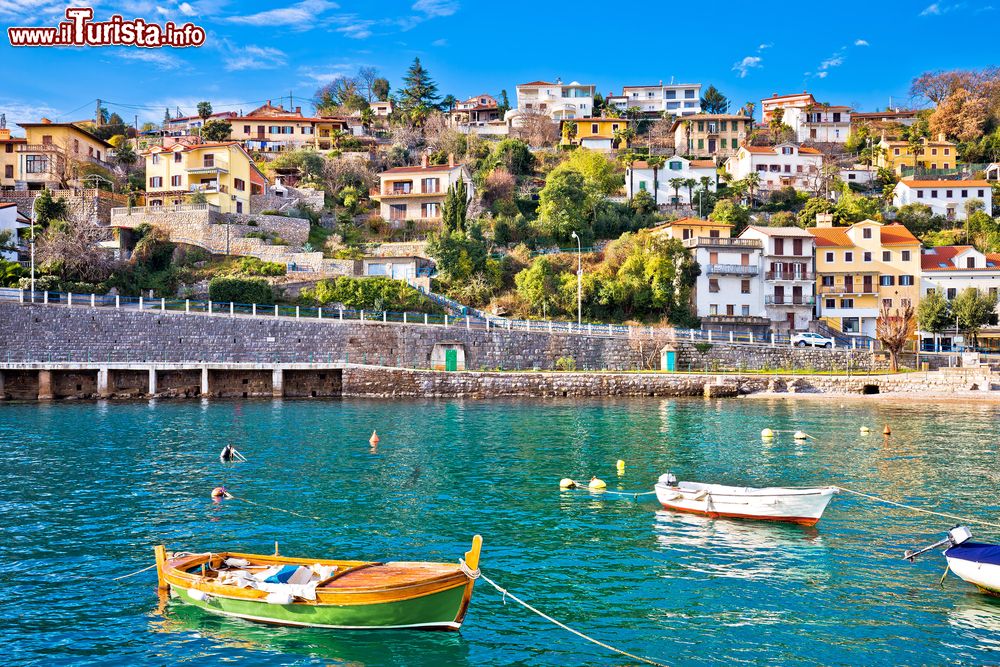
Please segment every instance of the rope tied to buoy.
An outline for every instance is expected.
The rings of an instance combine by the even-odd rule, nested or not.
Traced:
[[[320,517],[300,513],[290,510],[268,505],[250,500],[242,497],[236,496],[228,492],[226,499],[237,500],[251,505],[268,509],[275,511],[282,512],[302,518],[313,519],[311,520],[322,521]]]
[[[972,518],[963,517],[951,514],[929,510],[897,502],[876,496],[857,491],[840,486],[836,486],[837,489],[855,495],[886,504],[915,512],[942,517],[962,522],[982,525],[996,528],[1000,528],[1000,524]]]
[[[135,572],[117,577],[113,578],[112,581],[119,581],[137,575],[155,568],[158,565],[154,564],[141,569]]]
[[[587,635],[546,614],[502,587],[485,575],[476,570],[477,578],[484,581],[501,593],[505,604],[508,597],[532,612],[553,624],[591,643],[613,652],[655,667],[668,667],[665,663],[659,662],[653,659],[637,655],[615,647]]]

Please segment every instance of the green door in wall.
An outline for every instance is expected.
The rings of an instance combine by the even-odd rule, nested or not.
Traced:
[[[665,364],[663,370],[668,371],[676,371],[676,351],[665,351]]]
[[[457,371],[457,350],[453,349],[447,349],[445,352],[445,371]]]

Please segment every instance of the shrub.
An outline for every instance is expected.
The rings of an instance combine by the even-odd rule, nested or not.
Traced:
[[[235,267],[237,273],[250,276],[281,276],[286,274],[287,270],[287,266],[281,263],[264,261],[256,257],[242,257],[236,262]]]
[[[273,294],[271,286],[264,279],[256,278],[216,277],[209,282],[209,297],[212,301],[246,303],[268,304],[273,302]]]
[[[560,371],[575,371],[577,367],[575,358],[568,356],[564,356],[556,359],[555,364],[556,369]]]
[[[321,305],[339,303],[350,309],[383,310],[434,313],[440,310],[435,304],[417,290],[403,282],[382,276],[365,278],[357,278],[341,276],[330,280],[320,280],[314,289],[304,289],[301,293],[301,300]]]

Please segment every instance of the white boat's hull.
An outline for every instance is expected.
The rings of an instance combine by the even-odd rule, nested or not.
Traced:
[[[837,490],[833,487],[809,489],[758,489],[704,485],[698,489],[689,490],[659,483],[655,487],[657,498],[665,509],[698,514],[715,518],[722,517],[787,522],[805,525],[813,525],[817,523]]]
[[[984,592],[1000,596],[1000,565],[972,561],[959,558],[945,556],[952,572],[965,581],[974,585]]]

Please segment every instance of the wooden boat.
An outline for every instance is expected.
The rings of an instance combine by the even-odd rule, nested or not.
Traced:
[[[916,552],[908,551],[903,556],[912,562],[925,552],[944,546],[948,548],[943,552],[950,570],[963,580],[974,585],[984,593],[1000,596],[1000,545],[972,542],[970,530],[964,526],[957,526],[950,530],[945,538]]]
[[[407,562],[376,562],[297,558],[275,555],[262,555],[231,552],[168,554],[162,545],[155,548],[159,587],[178,599],[212,613],[272,624],[342,629],[373,629],[408,628],[459,630],[470,603],[483,539],[476,535],[463,563]]]
[[[661,476],[654,488],[658,500],[665,509],[700,514],[714,518],[723,517],[788,522],[804,525],[815,525],[821,517],[832,497],[839,490],[835,487],[793,488],[770,487],[766,488],[739,487],[683,481],[678,482],[673,474],[668,473]]]

